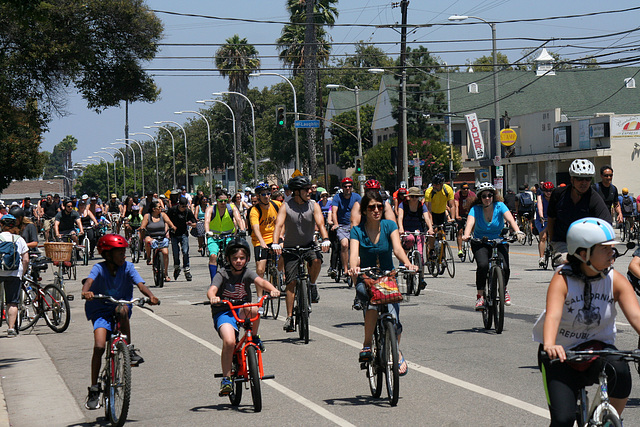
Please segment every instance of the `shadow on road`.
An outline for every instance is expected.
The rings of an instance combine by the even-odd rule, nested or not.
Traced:
[[[197,406],[190,409],[191,412],[201,412],[205,413],[215,411],[229,411],[231,410],[242,413],[254,413],[253,406],[248,404],[235,407],[228,403],[221,403],[219,404],[203,406]]]
[[[359,396],[343,398],[329,399],[324,400],[328,405],[332,405],[334,406],[338,405],[343,406],[367,406],[374,405],[380,407],[390,407],[388,399],[384,398],[375,398],[370,396],[360,395]]]
[[[38,360],[34,358],[6,358],[4,359],[0,359],[0,370],[9,368],[18,363],[33,360]]]

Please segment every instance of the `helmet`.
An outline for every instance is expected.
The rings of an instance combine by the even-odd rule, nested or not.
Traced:
[[[602,244],[611,245],[619,243],[615,238],[615,233],[613,227],[606,221],[598,218],[586,217],[573,222],[569,227],[566,238],[568,254],[574,256],[579,248],[584,248],[588,249],[597,244]],[[588,251],[586,263],[589,258],[590,251]]]
[[[553,190],[554,188],[554,184],[551,182],[544,182],[542,186],[542,189],[545,190]]]
[[[251,192],[252,190],[251,188],[247,186],[247,187],[244,188],[244,191],[247,192]]]
[[[572,162],[570,166],[569,171],[570,176],[575,177],[591,177],[591,178],[595,176],[595,168],[592,162],[588,160],[584,159],[577,159]]]
[[[441,173],[439,173],[432,177],[432,184],[436,185],[441,184],[444,182],[444,175]]]
[[[495,192],[495,188],[494,187],[491,183],[487,182],[481,182],[476,188],[476,193],[479,197],[482,192],[485,191],[490,191]]]
[[[349,183],[353,184],[353,179],[349,177],[346,177],[341,180],[341,184],[343,185],[347,183]]]
[[[374,179],[370,179],[365,182],[364,187],[366,189],[378,189],[378,191],[381,187],[379,181],[378,181]]]
[[[291,191],[300,190],[306,187],[310,187],[311,186],[311,182],[309,178],[305,176],[298,176],[291,178],[288,182],[288,186]]]
[[[626,187],[622,189],[622,193],[623,195],[627,195],[629,192],[628,187],[627,189]]]
[[[402,187],[398,189],[398,195],[404,194],[404,195],[408,194],[408,192],[407,188],[403,187]]]
[[[401,181],[400,184],[400,188],[407,188],[407,185],[405,181]]]
[[[263,182],[264,183],[259,183],[255,188],[255,193],[258,194],[263,191],[269,191],[269,186],[268,184]]]
[[[251,254],[251,250],[249,245],[245,239],[240,237],[234,237],[227,245],[225,251],[225,257],[228,261],[232,253],[236,251],[237,249],[241,248],[245,249],[247,256],[247,264],[250,260]]]
[[[17,206],[13,206],[9,211],[9,214],[13,215],[16,218],[20,218],[24,217],[24,211],[21,207]]]
[[[11,214],[6,214],[0,218],[0,223],[2,223],[4,225],[10,226],[14,226],[16,223],[16,218]]]
[[[101,254],[105,251],[109,251],[116,248],[127,248],[128,244],[127,240],[122,236],[118,234],[107,234],[99,239],[96,246],[99,254]]]

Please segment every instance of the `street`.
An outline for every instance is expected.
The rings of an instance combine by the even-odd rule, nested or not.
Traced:
[[[506,308],[504,332],[498,336],[493,330],[484,330],[480,313],[474,311],[475,293],[475,263],[456,263],[456,278],[427,276],[427,290],[401,305],[400,317],[404,328],[400,349],[409,363],[409,373],[400,379],[400,399],[397,407],[389,407],[385,389],[380,399],[371,398],[367,380],[357,361],[363,334],[362,313],[351,309],[355,291],[342,283],[337,284],[326,276],[328,255],[319,280],[320,303],[313,305],[309,345],[302,344],[296,334],[282,331],[285,314],[284,299],[278,320],[262,319],[259,332],[267,348],[263,356],[265,374],[275,374],[275,379],[262,381],[263,409],[259,416],[253,412],[250,392],[245,391],[239,408],[232,407],[227,397],[218,397],[220,364],[221,341],[214,331],[209,307],[195,304],[204,300],[209,278],[207,259],[198,255],[196,239],[190,240],[194,281],[186,282],[183,275],[159,289],[150,287],[163,303],[151,312],[135,308],[132,318],[132,341],[145,359],[145,363],[133,369],[133,387],[128,422],[141,426],[209,425],[246,425],[257,422],[263,425],[403,425],[488,426],[540,426],[548,424],[548,414],[542,382],[536,359],[537,344],[531,341],[531,328],[544,307],[546,290],[552,271],[538,269],[536,246],[511,245],[511,278],[509,286],[513,304]],[[35,328],[10,341],[20,349],[20,341],[36,335],[72,396],[83,417],[73,425],[105,425],[103,409],[89,411],[84,409],[93,341],[91,324],[84,317],[83,302],[80,298],[80,280],[87,275],[94,260],[86,267],[78,266],[78,280],[66,282],[67,290],[77,298],[71,302],[72,322],[66,333],[53,333],[41,319]],[[15,401],[20,392],[38,388],[38,384],[22,384],[19,391],[6,389],[7,374],[15,372],[32,355],[24,354],[24,360],[7,360],[3,350],[8,339],[3,328],[0,340],[0,369],[3,374],[2,383],[12,426],[28,426],[20,411],[38,413],[39,403],[35,399],[27,405]],[[635,382],[627,409],[622,413],[626,426],[640,425],[640,387]],[[621,349],[633,349],[638,337],[619,310],[617,347]],[[148,284],[152,284],[151,268],[142,261],[136,267]],[[626,274],[630,252],[616,263],[617,270]],[[45,274],[44,282],[52,281],[51,267]]]

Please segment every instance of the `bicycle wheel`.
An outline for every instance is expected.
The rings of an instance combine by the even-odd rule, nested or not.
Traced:
[[[278,318],[280,307],[280,297],[276,298],[270,298],[269,304],[271,307],[272,316],[274,320]],[[276,289],[280,290],[280,281],[278,271],[274,271],[270,272],[270,276],[269,278],[271,283]],[[265,314],[266,312],[266,306],[265,308]]]
[[[594,421],[598,424],[592,424],[594,425],[610,427],[622,427],[622,422],[621,424],[620,418],[616,410],[609,404],[602,403],[595,409],[593,413],[593,418],[589,421],[594,422]]]
[[[448,273],[451,278],[454,278],[455,274],[455,261],[453,253],[448,243],[444,242],[443,241],[444,246],[443,251],[444,249],[444,260],[446,267]]]
[[[418,288],[417,284],[415,282],[415,275],[411,274],[405,274],[404,277],[406,284],[406,295],[413,295],[413,292],[414,294],[416,288]],[[409,260],[411,264],[416,265],[415,254],[418,251],[412,251],[409,255]]]
[[[338,261],[335,274],[335,279],[334,279],[336,283],[339,283],[341,279],[342,273],[342,264],[339,257]]]
[[[238,364],[237,357],[235,352],[233,356],[233,361],[231,374],[230,379],[232,382],[233,390],[229,395],[229,399],[232,406],[239,406],[242,396],[243,386],[242,381],[236,381],[237,377],[238,379],[237,373],[239,369]]]
[[[422,289],[426,288],[426,283],[425,278],[423,258],[421,254],[417,250],[416,252],[417,254],[414,265],[418,266],[418,272],[417,276],[416,285],[414,289],[414,295],[417,296],[419,295]],[[413,278],[416,278],[415,274]]]
[[[463,241],[461,249],[462,253],[459,257],[462,263],[466,262],[468,250],[468,243]]]
[[[52,330],[58,333],[64,332],[68,328],[70,321],[70,306],[65,293],[61,289],[54,285],[47,285],[44,289],[44,300],[42,303],[42,307],[46,323]]]
[[[23,286],[21,290],[17,324],[18,331],[23,331],[33,326],[39,319],[41,315],[39,308],[40,301],[37,297],[37,293],[32,289],[26,288]]]
[[[494,283],[492,287],[494,291],[494,321],[496,332],[497,334],[501,334],[503,330],[504,322],[505,293],[504,278],[503,272],[501,268],[496,265],[493,269],[492,279]]]
[[[468,246],[468,258],[471,263],[473,263],[475,259],[475,255],[474,255],[473,251],[469,242],[467,242]]]
[[[299,285],[297,291],[296,297],[298,301],[298,326],[299,338],[304,341],[305,344],[308,344],[309,340],[309,323],[308,288],[306,280],[302,280]]]
[[[546,270],[548,269],[549,263],[551,256],[551,254],[547,247],[544,252],[544,256],[543,269]]]
[[[1,327],[4,321],[8,324],[8,313],[6,312],[6,308],[4,292],[4,285],[0,285],[0,325]]]
[[[533,242],[533,235],[530,222],[529,224],[528,222],[526,234],[526,239],[528,243],[529,246],[531,246]]]
[[[83,265],[85,265],[85,266],[89,264],[89,256],[90,244],[89,240],[86,236],[83,240],[83,245],[84,247],[82,251],[82,257]]]
[[[114,353],[109,361],[110,365],[110,377],[108,380],[108,390],[105,391],[108,395],[107,416],[112,425],[117,426],[122,426],[126,421],[129,407],[131,390],[131,366],[129,349],[127,345],[124,341],[118,341],[115,346]]]
[[[138,263],[139,261],[139,245],[137,237],[133,237],[131,240],[130,247],[131,258],[133,263]]]
[[[482,311],[483,322],[485,329],[491,329],[492,324],[493,320],[493,311],[494,305],[492,300],[494,293],[491,286],[492,280],[491,275],[492,271],[490,271],[488,275],[487,280],[485,286],[484,308]]]
[[[381,355],[379,337],[379,328],[377,325],[373,335],[371,347],[372,353],[371,360],[367,364],[366,374],[368,379],[371,393],[374,398],[379,398],[382,392],[383,369],[380,360]]]
[[[384,320],[385,338],[383,360],[385,367],[386,386],[390,405],[392,406],[396,406],[399,398],[399,367],[398,363],[399,359],[398,352],[396,331],[394,322],[390,320]]]
[[[162,259],[162,254],[158,249],[155,253],[153,262],[154,274],[154,281],[157,287],[163,288],[164,284],[164,271]]]
[[[254,412],[260,412],[262,409],[262,400],[260,384],[260,375],[258,363],[258,358],[256,348],[248,345],[246,355],[252,399],[254,408]]]

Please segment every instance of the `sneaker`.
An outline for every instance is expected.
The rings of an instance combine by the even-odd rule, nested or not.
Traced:
[[[475,306],[475,310],[478,311],[484,310],[484,296],[481,295],[477,297],[477,298]]]
[[[424,290],[427,286],[427,284],[425,280],[422,280],[419,285],[419,289],[422,290]]]
[[[192,277],[193,277],[191,273],[190,274],[190,270],[186,270],[185,268],[184,276],[185,274],[185,279],[188,281],[192,281]]]
[[[265,347],[259,335],[253,337],[253,342],[260,348],[261,352],[265,353]]]
[[[356,298],[355,297],[352,307],[352,309],[359,310],[357,311],[363,310],[363,308],[360,299]]]
[[[221,381],[219,396],[226,396],[232,393],[233,391],[233,384],[229,377],[223,377]]]
[[[311,301],[313,303],[318,303],[320,298],[318,292],[318,290],[317,285],[310,285]]]
[[[260,316],[264,315],[264,310],[263,306],[260,306],[258,309],[258,313]]]
[[[511,304],[511,300],[510,295],[508,291],[505,291],[505,306],[510,306]]]
[[[344,283],[348,283],[348,279],[349,277],[347,273],[345,272],[343,272],[342,280]]]
[[[181,269],[178,267],[174,269],[174,274],[173,272],[174,280],[176,280],[177,279],[180,273]]]
[[[131,366],[138,366],[139,364],[144,363],[144,360],[141,355],[140,357],[139,350],[137,349],[133,347],[135,346],[131,345],[129,346],[130,354],[130,358]]]
[[[540,257],[539,261],[539,265],[540,267],[544,267],[545,261],[545,257],[543,256],[544,257]]]
[[[336,270],[330,268],[328,271],[328,275],[330,278],[335,280],[335,279],[337,275]]]
[[[17,337],[18,334],[16,329],[10,328],[11,329],[7,329],[7,333],[8,337]]]
[[[372,356],[372,352],[370,347],[363,347],[359,354],[359,362],[361,363],[365,363],[371,361]]]
[[[287,317],[283,327],[283,330],[287,332],[293,332],[295,331],[294,320],[293,322],[293,317]]]
[[[464,256],[464,252],[461,250],[459,250],[458,252],[458,256],[461,260]]]
[[[100,395],[101,391],[100,389],[100,385],[94,385],[88,388],[88,395],[85,402],[85,408],[89,410],[95,410],[101,408]]]

